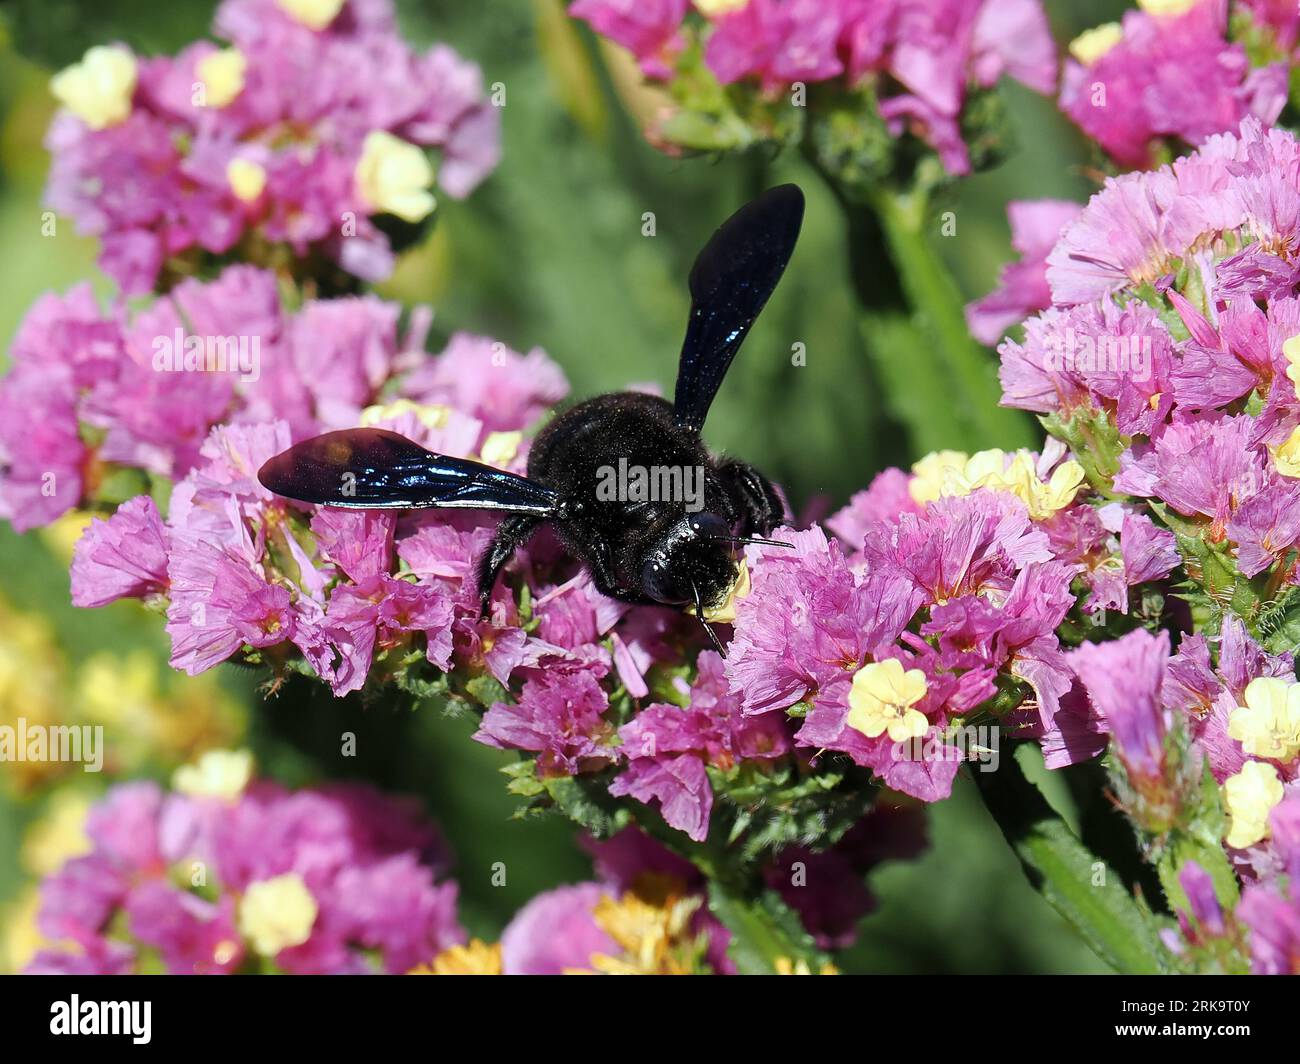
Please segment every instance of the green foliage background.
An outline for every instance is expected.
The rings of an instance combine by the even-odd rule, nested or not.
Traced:
[[[800,182],[810,199],[804,236],[785,280],[749,340],[711,415],[706,437],[717,448],[745,455],[786,486],[796,507],[822,495],[836,508],[885,465],[913,461],[906,438],[875,387],[847,278],[844,225],[828,191],[798,158],[755,153],[742,158],[673,160],[647,146],[619,100],[592,35],[562,16],[559,0],[399,1],[403,29],[416,42],[445,40],[482,65],[486,81],[505,84],[504,161],[492,178],[465,203],[442,197],[434,237],[406,260],[383,294],[436,307],[435,343],[458,328],[490,334],[522,350],[540,344],[564,367],[578,396],[652,380],[669,392],[687,308],[685,278],[695,251],[716,224],[755,191],[784,179]],[[294,783],[350,775],[423,796],[457,852],[464,920],[474,933],[492,937],[532,893],[588,875],[589,865],[560,818],[519,823],[497,768],[509,758],[468,741],[473,722],[426,710],[398,715],[303,687],[255,707],[250,741],[264,770]],[[932,810],[932,850],[920,861],[887,866],[872,877],[881,904],[842,963],[847,971],[972,973],[1100,971],[1103,965],[1030,888],[968,781],[961,780],[954,798]],[[61,221],[57,237],[41,237],[41,189],[48,162],[40,141],[53,108],[47,77],[93,44],[122,39],[141,52],[172,51],[205,33],[212,12],[208,0],[11,0],[0,5],[0,353],[38,294],[95,276],[94,249]],[[989,290],[1009,252],[1004,206],[1010,199],[1049,196],[1082,199],[1092,190],[1087,146],[1048,101],[1015,86],[1004,86],[1018,141],[1004,166],[966,181],[944,207],[956,212],[957,232],[942,245],[966,296]],[[50,615],[69,656],[148,645],[167,655],[159,623],[128,604],[89,613],[69,606],[66,568],[36,536],[19,537],[0,529],[0,588],[14,607]],[[16,855],[22,828],[38,810],[6,800],[0,807],[0,902],[22,885]],[[1117,15],[1125,5],[1110,1],[1046,0],[1059,42]],[[231,668],[226,681],[250,701],[258,698],[247,675]],[[358,758],[337,756],[342,731],[358,734]],[[806,344],[807,367],[793,368],[788,354],[794,342]],[[490,886],[492,864],[506,862],[507,886]],[[645,211],[656,214],[657,236],[640,235]],[[945,418],[944,395],[931,396],[933,418]]]

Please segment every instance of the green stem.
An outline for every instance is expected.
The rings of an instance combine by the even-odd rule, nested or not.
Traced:
[[[999,406],[1001,395],[994,358],[971,337],[964,316],[964,301],[928,230],[931,224],[928,197],[921,191],[903,191],[879,185],[870,190],[868,200],[910,311],[913,334],[908,348],[893,347],[889,357],[897,364],[880,367],[896,381],[891,395],[908,414],[908,422],[914,433],[946,441],[946,445],[966,450],[1039,445],[1031,421],[1022,413]],[[889,325],[896,341],[904,339],[902,331],[868,311],[864,319],[868,328]]]
[[[1018,858],[1027,877],[1048,902],[1078,931],[1095,953],[1122,974],[1161,974],[1172,969],[1169,956],[1159,939],[1153,918],[1127,891],[1120,876],[1084,846],[1023,772],[1022,762],[1031,747],[1019,743],[1012,758],[1003,758],[997,772],[974,774],[984,802]]]

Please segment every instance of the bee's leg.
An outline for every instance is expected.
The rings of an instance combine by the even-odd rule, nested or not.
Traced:
[[[483,555],[479,564],[478,586],[480,602],[480,620],[488,615],[492,593],[500,570],[518,547],[528,539],[540,524],[542,519],[532,514],[511,514],[501,522],[487,550]]]
[[[740,513],[739,535],[768,535],[784,518],[785,512],[783,504],[772,483],[751,465],[735,459],[726,459],[717,466],[717,475]]]

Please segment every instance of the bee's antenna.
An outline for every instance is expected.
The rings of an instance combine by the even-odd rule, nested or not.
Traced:
[[[727,657],[725,648],[713,628],[704,617],[704,609],[701,592],[693,580],[691,585],[695,600],[696,614],[714,647],[719,655],[723,658]]]
[[[721,642],[712,626],[705,620],[701,616],[700,620],[713,645],[719,656],[725,658],[727,655],[725,647]]]
[[[740,543],[747,545],[766,545],[782,547],[794,549],[796,544],[769,539],[753,537],[723,536],[712,535],[708,537],[709,539]]]

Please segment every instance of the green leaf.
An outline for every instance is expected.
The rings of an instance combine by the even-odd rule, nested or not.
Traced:
[[[392,676],[397,687],[411,696],[417,702],[433,701],[444,702],[448,696],[449,682],[446,674],[438,673],[431,676],[421,674],[415,667],[399,669]],[[423,660],[423,654],[419,654],[420,659]]]
[[[483,674],[468,681],[465,685],[466,692],[477,702],[486,709],[491,707],[495,703],[512,701],[509,690],[502,685],[493,677],[487,674]]]
[[[548,793],[546,785],[536,774],[536,761],[532,759],[524,759],[504,766],[499,770],[510,779],[507,788],[509,793],[525,797],[534,797]]]
[[[552,778],[543,781],[546,792],[559,810],[580,826],[598,838],[608,838],[633,821],[630,811],[607,792],[611,774],[607,772],[596,775]]]
[[[984,801],[1019,860],[1032,885],[1076,929],[1096,954],[1122,974],[1164,974],[1173,970],[1172,959],[1158,937],[1156,923],[1150,912],[1127,892],[1120,879],[1088,850],[1023,773],[1023,760],[1033,752],[1027,744],[1019,744],[1012,758],[1003,758],[998,772],[974,774]]]
[[[797,776],[792,770],[756,765],[742,765],[728,771],[708,770],[716,797],[714,830],[722,830],[735,845],[728,851],[731,861],[749,870],[780,849],[793,845],[809,845],[819,850],[832,845],[858,821],[874,801],[877,792],[867,771],[856,768],[847,775],[835,771]]]

